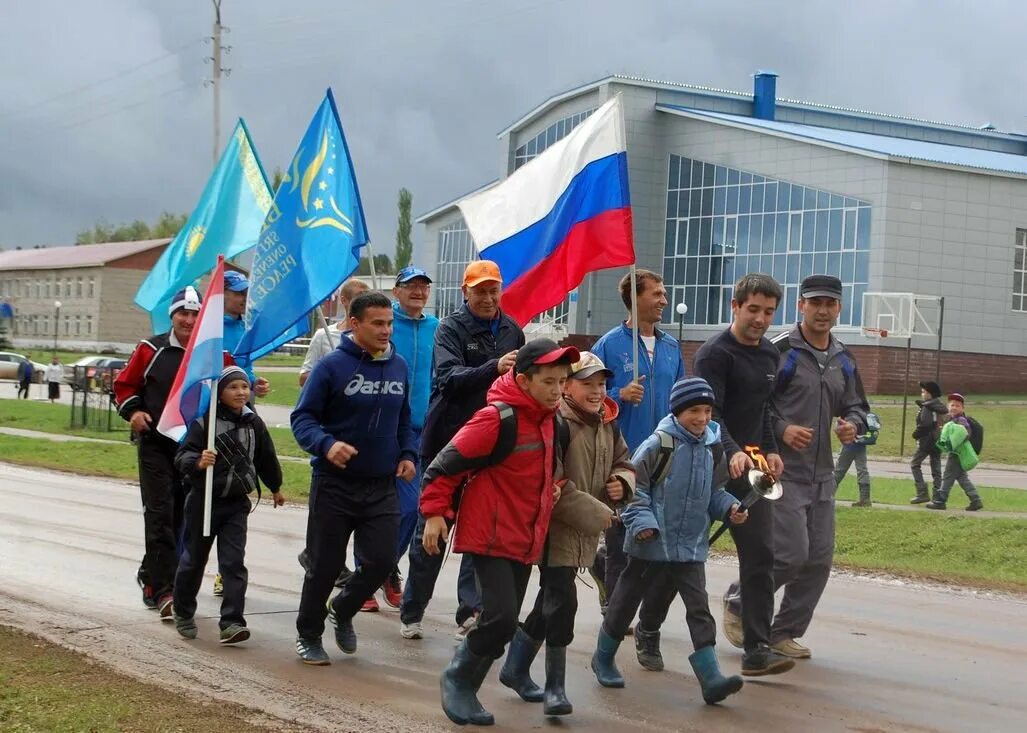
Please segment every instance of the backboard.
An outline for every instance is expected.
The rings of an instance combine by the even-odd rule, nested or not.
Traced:
[[[908,339],[914,336],[937,336],[939,319],[932,311],[936,309],[941,298],[934,296],[925,296],[911,293],[866,292],[863,296],[862,321],[862,334],[867,337]]]

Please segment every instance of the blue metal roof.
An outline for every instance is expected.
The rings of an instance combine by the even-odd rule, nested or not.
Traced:
[[[655,108],[666,112],[733,125],[844,148],[860,153],[977,169],[1001,172],[1027,176],[1027,156],[873,134],[785,122],[765,120],[744,116],[713,112],[674,105],[657,104]]]

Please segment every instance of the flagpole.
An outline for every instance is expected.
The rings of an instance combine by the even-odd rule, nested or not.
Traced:
[[[370,273],[372,280],[372,289],[377,290],[379,289],[377,280],[376,269],[374,261],[374,257],[370,242],[368,241],[365,245],[367,249],[367,253],[369,262]]]
[[[335,345],[333,341],[328,322],[320,305],[319,304],[316,308],[317,315],[321,322],[321,326],[326,335],[330,349],[334,349]]]
[[[638,384],[639,378],[639,349],[638,344],[639,340],[638,327],[637,298],[637,284],[636,267],[633,263],[630,267],[631,291],[631,315],[632,337],[632,349],[634,382]]]
[[[218,400],[218,380],[212,379],[210,383],[210,403],[207,424],[207,450],[213,451],[215,447],[216,427],[216,408]],[[209,466],[205,471],[204,508],[203,521],[203,537],[211,537],[212,495],[214,466]]]

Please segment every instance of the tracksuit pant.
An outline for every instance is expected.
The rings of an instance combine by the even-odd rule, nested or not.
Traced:
[[[142,560],[138,576],[142,583],[152,587],[155,600],[171,592],[178,563],[179,546],[182,531],[185,490],[182,480],[173,463],[178,444],[152,430],[139,436],[137,448],[141,499],[144,511],[145,554]]]
[[[953,454],[949,454],[946,459],[945,465],[940,488],[936,490],[934,500],[943,504],[947,502],[949,495],[954,484],[958,483],[971,501],[980,501],[980,497],[973,482],[970,478],[968,472],[964,471],[957,456]]]
[[[426,520],[422,514],[418,513],[418,518],[413,536],[409,546],[409,571],[406,580],[400,610],[401,622],[405,624],[421,622],[434,591],[435,585],[446,555],[444,543],[440,543],[441,551],[436,555],[430,555],[425,551],[422,543]],[[461,558],[458,582],[458,606],[455,617],[458,625],[479,611],[483,607],[476,579],[472,556],[464,553]],[[449,529],[452,530],[452,522],[447,522]]]
[[[540,570],[540,585],[533,608],[521,626],[527,635],[537,641],[545,641],[547,646],[566,647],[573,641],[574,622],[578,605],[575,583],[577,568],[570,567],[543,566]]]
[[[613,639],[622,640],[645,596],[654,615],[640,614],[639,629],[650,632],[657,631],[665,620],[667,611],[675,595],[680,596],[686,607],[686,621],[694,648],[699,649],[716,644],[716,624],[709,610],[705,578],[705,564],[700,562],[652,562],[628,555],[627,563],[614,592],[610,595],[602,629]]]
[[[218,571],[224,580],[219,627],[223,630],[234,624],[246,625],[244,615],[245,597],[248,581],[248,573],[244,563],[248,516],[251,508],[249,497],[245,496],[214,500],[211,515],[211,537],[203,537],[203,512],[204,496],[202,489],[190,491],[185,500],[185,537],[174,583],[174,611],[181,618],[191,618],[195,615],[197,604],[196,600],[212,546],[217,541]]]
[[[917,449],[910,461],[910,470],[916,486],[917,495],[923,497],[928,496],[928,491],[921,466],[925,459],[929,459],[930,468],[934,493],[939,490],[942,478],[941,461],[941,452],[932,446],[926,447],[919,443]]]
[[[332,602],[338,621],[348,621],[385,581],[395,564],[395,551],[399,520],[395,476],[367,477],[347,477],[313,474],[309,502],[307,534],[310,568],[304,579],[296,625],[299,636],[308,639],[318,639],[322,636],[327,612],[326,603],[345,561],[347,545],[352,534],[361,548],[363,562]]]
[[[506,646],[516,633],[520,610],[530,577],[532,566],[507,559],[481,555],[473,555],[473,567],[481,592],[482,609],[477,624],[467,635],[467,644],[473,654],[496,660],[503,655]]]
[[[774,608],[775,578],[775,504],[781,504],[777,502],[758,501],[749,508],[747,521],[740,525],[730,525],[729,530],[737,548],[740,574],[739,581],[731,584],[725,596],[729,610],[741,617],[744,633],[744,649],[749,650],[761,644],[769,644]],[[728,481],[725,488],[737,498],[744,499],[750,491],[749,483],[744,478]]]
[[[780,608],[774,618],[771,631],[771,643],[801,637],[805,634],[828,580],[833,561],[835,529],[835,485],[833,477],[810,485],[783,481],[784,494],[776,503],[774,515],[774,588],[785,588]]]
[[[867,464],[867,450],[865,445],[853,445],[843,446],[839,453],[835,463],[834,481],[839,485],[851,466],[855,462],[860,501],[870,501],[870,476]]]

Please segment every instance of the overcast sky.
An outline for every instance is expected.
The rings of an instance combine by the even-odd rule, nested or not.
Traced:
[[[378,253],[394,253],[397,190],[404,185],[412,191],[415,216],[497,176],[497,132],[552,94],[616,72],[750,92],[752,71],[762,67],[779,72],[778,96],[976,125],[989,121],[1004,130],[1027,131],[1025,16],[1022,0],[864,0],[860,3],[807,0],[631,0],[379,0],[360,2],[341,0],[223,0],[222,16],[231,50],[222,64],[232,70],[222,86],[222,144],[240,115],[246,119],[267,171],[286,166],[327,86],[333,86],[356,168],[372,240]],[[75,233],[102,218],[116,224],[139,218],[153,222],[161,211],[190,212],[212,166],[212,100],[205,81],[213,12],[210,0],[7,0],[0,25],[0,247],[72,244]]]

